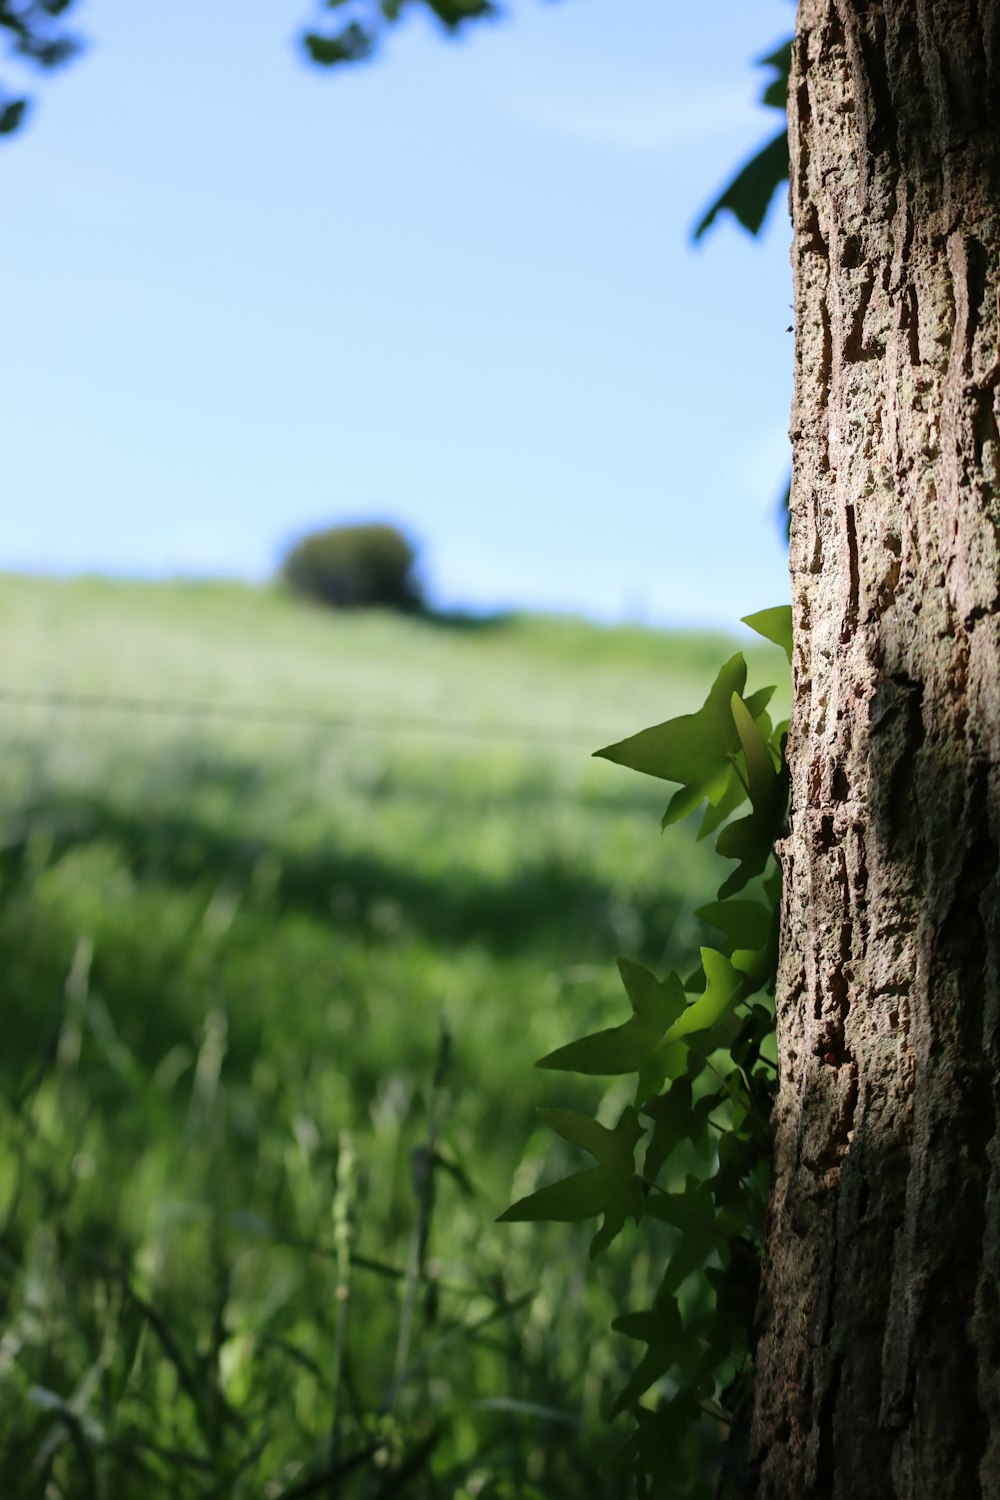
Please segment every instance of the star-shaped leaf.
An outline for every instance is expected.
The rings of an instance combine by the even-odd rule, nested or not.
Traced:
[[[767,941],[771,925],[772,913],[759,901],[730,899],[708,903],[696,909],[695,915],[723,932],[730,941],[742,948],[761,948]]]
[[[755,613],[743,618],[742,622],[764,638],[782,647],[790,664],[792,659],[792,611],[790,606],[781,606]]]
[[[661,1047],[665,1047],[683,1037],[711,1028],[721,1019],[738,996],[743,981],[725,955],[715,950],[705,947],[700,950],[702,965],[706,979],[706,989],[693,1000],[665,1034]]]
[[[695,713],[680,716],[643,730],[627,739],[597,751],[597,756],[661,779],[681,783],[681,790],[674,795],[665,821],[673,822],[691,811],[706,797],[714,803],[724,793],[729,777],[729,756],[739,747],[729,705],[733,692],[741,693],[746,681],[746,664],[742,654],[737,654],[723,666],[703,706]]]
[[[612,1418],[633,1405],[655,1382],[663,1377],[678,1360],[683,1335],[681,1318],[675,1297],[671,1295],[658,1300],[651,1310],[620,1315],[612,1324],[613,1330],[646,1343],[647,1348],[627,1383],[616,1399],[611,1410]]]
[[[597,1160],[598,1165],[543,1188],[510,1206],[497,1222],[550,1221],[578,1221],[603,1214],[603,1223],[589,1247],[591,1260],[609,1246],[630,1216],[638,1221],[642,1212],[642,1183],[635,1170],[635,1148],[644,1131],[632,1106],[626,1108],[613,1130],[576,1111],[541,1109],[539,1115],[568,1142],[581,1147]]]
[[[692,1100],[692,1080],[687,1074],[675,1080],[667,1091],[646,1102],[641,1113],[653,1121],[653,1133],[645,1151],[644,1172],[647,1183],[654,1183],[662,1167],[678,1145],[687,1140],[697,1147],[704,1142],[707,1132],[707,1119],[716,1102],[712,1096],[706,1096],[696,1102]]]
[[[725,881],[719,891],[721,901],[745,886],[751,878],[763,871],[781,830],[787,800],[788,780],[787,768],[783,762],[780,770],[776,768],[766,741],[744,702],[734,693],[731,702],[731,710],[746,764],[748,788],[752,810],[748,815],[724,827],[716,842],[716,850],[725,857],[739,860],[739,867]]]
[[[640,1094],[648,1082],[653,1090],[662,1082],[662,1073],[655,1079],[646,1077],[654,1049],[685,1010],[687,999],[680,978],[672,972],[662,982],[640,965],[626,959],[619,959],[619,968],[633,1011],[631,1019],[620,1026],[606,1029],[559,1048],[539,1061],[540,1068],[606,1076],[635,1072],[640,1073]]]

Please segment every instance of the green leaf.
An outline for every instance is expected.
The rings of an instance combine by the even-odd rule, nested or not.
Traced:
[[[613,1131],[589,1116],[573,1110],[546,1108],[538,1109],[538,1116],[566,1141],[586,1151],[601,1164],[625,1176],[634,1170],[634,1147],[644,1133],[633,1108],[627,1107]]]
[[[734,967],[757,987],[763,987],[774,975],[775,969],[767,948],[755,949],[734,949],[732,960]]]
[[[665,1046],[678,1039],[711,1028],[724,1015],[736,997],[741,986],[741,977],[724,954],[706,947],[700,950],[706,981],[705,991],[694,1000],[666,1033],[661,1046]]]
[[[498,13],[497,5],[491,0],[427,0],[430,9],[445,28],[450,31],[456,31],[466,22],[474,19],[492,17]]]
[[[775,691],[775,687],[771,685],[759,689],[745,699],[745,704],[750,717],[756,721],[761,718]]]
[[[655,1382],[663,1377],[678,1360],[683,1334],[681,1318],[675,1296],[664,1296],[651,1310],[624,1314],[615,1319],[612,1324],[613,1330],[633,1339],[641,1340],[647,1345],[647,1349],[627,1383],[614,1402],[611,1409],[612,1418],[633,1405]]]
[[[714,806],[710,803],[707,807],[697,834],[697,840],[701,841],[719,828],[747,799],[747,792],[742,780],[731,763],[730,772],[726,788]],[[774,691],[774,687],[764,687],[745,700],[747,711],[759,726],[766,739],[770,734],[770,726],[765,709]],[[673,803],[663,819],[663,826],[676,820]],[[694,811],[699,799],[693,798],[689,806],[677,809],[682,815],[687,811]],[[678,801],[685,794],[683,790],[674,800]]]
[[[732,872],[719,889],[719,896],[723,901],[744,888],[751,879],[762,872],[772,851],[773,831],[771,821],[755,811],[723,829],[716,843],[716,851],[724,857],[738,861],[738,868]]]
[[[754,235],[759,231],[775,193],[790,173],[787,126],[749,160],[710,207],[694,231],[695,240],[700,239],[721,212],[727,210],[733,213],[741,225]],[[762,103],[781,110],[786,108],[792,45],[791,38],[787,43],[759,61],[759,65],[772,70],[778,75],[768,83],[762,95]]]
[[[697,836],[697,841],[701,841],[717,830],[747,799],[747,793],[742,781],[735,771],[731,770],[729,785],[717,804],[707,806]]]
[[[692,1493],[688,1484],[679,1489],[678,1452],[683,1450],[691,1431],[696,1428],[702,1416],[701,1408],[686,1388],[671,1400],[658,1405],[654,1412],[637,1412],[638,1425],[632,1434],[613,1456],[609,1467],[612,1472],[633,1473],[637,1470],[651,1479],[657,1494],[672,1500],[679,1495]]]
[[[647,1102],[641,1112],[653,1121],[653,1132],[646,1149],[644,1160],[644,1175],[648,1183],[655,1183],[661,1169],[678,1145],[687,1140],[697,1147],[703,1142],[707,1134],[707,1118],[715,1103],[711,1096],[706,1096],[694,1104],[692,1097],[692,1079],[686,1075],[675,1080],[666,1092]]]
[[[617,1185],[604,1205],[604,1221],[590,1245],[589,1258],[593,1261],[608,1248],[624,1227],[626,1220],[631,1217],[637,1224],[642,1216],[643,1200],[643,1188],[637,1176]]]
[[[626,959],[619,959],[619,968],[633,1011],[632,1019],[617,1027],[609,1028],[561,1047],[540,1060],[536,1065],[540,1068],[604,1076],[641,1071],[648,1062],[650,1053],[685,1008],[686,998],[680,979],[672,972],[662,982],[641,966]]]
[[[745,887],[749,880],[763,871],[773,850],[774,841],[780,835],[787,784],[787,772],[783,772],[779,782],[773,806],[752,813],[723,829],[716,842],[716,851],[724,857],[738,861],[738,867],[723,883],[718,892],[720,900],[725,900]]]
[[[706,1262],[725,1245],[726,1230],[717,1222],[714,1199],[708,1184],[689,1176],[684,1193],[651,1193],[645,1204],[644,1214],[670,1226],[679,1232],[677,1241],[668,1258],[661,1286],[662,1293],[675,1293],[689,1276],[702,1269]]]
[[[598,1160],[598,1166],[576,1173],[514,1203],[502,1214],[497,1222],[552,1221],[578,1221],[604,1214],[603,1223],[591,1243],[590,1254],[592,1260],[615,1239],[629,1216],[638,1221],[642,1212],[642,1184],[635,1170],[635,1147],[645,1131],[631,1105],[625,1109],[613,1131],[586,1116],[567,1110],[540,1110],[538,1114],[569,1142],[580,1146]]]
[[[499,1217],[498,1222],[552,1221],[557,1222],[575,1222],[596,1216],[603,1212],[609,1196],[619,1184],[619,1179],[605,1168],[589,1168],[547,1186],[511,1205]]]
[[[746,665],[742,654],[738,654],[723,666],[702,708],[695,713],[681,716],[644,730],[627,739],[597,751],[594,755],[661,779],[681,783],[680,791],[675,793],[664,820],[665,824],[677,821],[691,811],[705,798],[714,804],[723,796],[729,784],[730,768],[729,758],[739,747],[729,705],[734,692],[742,692],[746,679]]]
[[[29,102],[25,99],[16,99],[0,107],[0,136],[10,134],[16,131],[22,123]]]
[[[758,1154],[757,1143],[730,1131],[720,1137],[718,1145],[718,1169],[708,1184],[718,1211],[727,1210],[745,1222],[749,1217],[744,1180],[751,1175]]]
[[[729,210],[747,231],[754,235],[760,230],[774,195],[789,175],[789,153],[787,129],[782,129],[776,136],[748,160],[703,216],[694,231],[694,240],[699,240],[713,224],[720,213]]]
[[[750,879],[763,871],[782,828],[788,792],[788,770],[783,761],[780,771],[776,769],[768,746],[742,701],[734,694],[731,708],[746,763],[752,811],[748,816],[727,825],[716,840],[716,851],[725,857],[738,860],[739,866],[720,887],[719,898],[724,900],[744,887]]]
[[[789,40],[774,52],[760,59],[759,66],[771,68],[778,74],[766,87],[761,102],[771,107],[782,110],[786,109],[793,40]]]
[[[354,19],[332,34],[309,32],[303,38],[303,43],[312,61],[322,66],[331,66],[362,61],[371,56],[378,46],[387,27],[398,21],[406,7],[401,0],[381,0],[377,6],[369,8],[364,25]],[[499,13],[494,0],[425,0],[426,7],[449,34],[456,34],[467,22],[493,17]],[[346,0],[325,0],[329,10],[340,10]]]
[[[345,63],[353,63],[365,60],[371,56],[376,47],[376,37],[356,22],[352,22],[332,37],[310,31],[303,36],[302,41],[311,61],[320,66],[334,66]]]
[[[763,879],[761,899],[730,900],[728,895],[765,869],[784,822],[788,785],[780,726],[773,730],[766,710],[775,689],[766,687],[745,698],[746,662],[738,655],[723,667],[700,711],[652,727],[597,754],[677,785],[663,822],[672,823],[708,801],[699,837],[717,831],[716,851],[739,861],[715,900],[697,913],[725,933],[727,952],[703,947],[700,968],[685,981],[673,973],[662,982],[640,965],[619,961],[633,1013],[627,1022],[555,1050],[538,1065],[592,1074],[637,1072],[636,1106],[650,1126],[640,1178],[635,1169],[635,1150],[643,1131],[634,1112],[626,1111],[613,1131],[574,1111],[542,1111],[542,1116],[566,1141],[590,1152],[597,1164],[535,1193],[507,1210],[504,1219],[604,1217],[591,1246],[592,1257],[613,1240],[629,1217],[663,1223],[670,1254],[652,1310],[620,1316],[614,1329],[646,1343],[645,1351],[613,1410],[633,1409],[640,1427],[615,1463],[630,1462],[665,1500],[682,1496],[706,1400],[728,1402],[723,1389],[747,1353],[767,1177],[773,1079],[765,1063],[773,1061],[773,1007],[762,992],[773,983],[780,879],[777,866]],[[779,609],[748,617],[747,624],[789,648],[790,613]],[[683,1191],[664,1191],[657,1178],[676,1190],[678,1172],[663,1171],[677,1148],[684,1147],[684,1167],[692,1166]],[[650,1414],[648,1393],[660,1380],[667,1380],[671,1398]],[[750,814],[730,821],[748,799]],[[686,1322],[677,1304],[682,1287]]]
[[[728,1265],[722,1268],[710,1268],[705,1274],[715,1290],[717,1312],[721,1317],[729,1319],[736,1329],[749,1331],[752,1327],[760,1287],[760,1268],[759,1253],[754,1243],[745,1237],[736,1237],[730,1240],[730,1256]]]
[[[713,926],[719,928],[733,944],[743,949],[761,948],[767,942],[771,927],[772,912],[757,900],[732,900],[710,902],[696,909],[694,915]]]
[[[734,692],[731,702],[731,708],[746,765],[751,804],[755,809],[769,806],[777,776],[777,772],[765,739],[741,698]]]
[[[759,635],[782,648],[791,664],[793,647],[792,636],[792,613],[791,606],[781,606],[755,613],[742,618],[742,622]]]
[[[762,942],[755,939],[744,947],[736,948],[731,955],[733,966],[759,987],[770,983],[774,978],[777,966],[780,919],[780,911],[777,902],[767,914],[768,923]]]

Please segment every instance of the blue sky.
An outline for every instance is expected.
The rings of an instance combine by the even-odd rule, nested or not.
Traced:
[[[92,45],[84,58],[38,87],[30,127],[0,146],[3,464],[0,566],[46,570],[268,577],[288,540],[313,524],[376,517],[397,520],[419,540],[430,590],[440,603],[577,610],[600,618],[722,624],[787,598],[786,562],[773,511],[785,478],[792,355],[787,211],[778,204],[758,242],[726,221],[696,250],[689,229],[736,164],[773,132],[779,117],[755,104],[764,78],[750,63],[786,38],[794,15],[788,0],[511,0],[509,17],[449,44],[421,18],[400,27],[376,62],[351,71],[320,72],[302,60],[295,36],[321,14],[311,0],[82,0],[75,15]]]

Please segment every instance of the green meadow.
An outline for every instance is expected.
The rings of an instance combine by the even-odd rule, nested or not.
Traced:
[[[633,1480],[609,1465],[619,1436],[606,1414],[636,1351],[607,1325],[656,1285],[655,1246],[620,1243],[593,1268],[576,1225],[495,1225],[506,1203],[572,1166],[571,1152],[535,1120],[537,1105],[581,1103],[613,1117],[628,1091],[534,1070],[534,1060],[569,1039],[624,1018],[615,955],[683,969],[707,937],[695,913],[718,884],[714,857],[687,826],[658,831],[669,788],[590,757],[594,748],[700,704],[720,663],[738,647],[724,638],[537,617],[437,620],[322,612],[265,589],[217,584],[61,580],[0,577],[0,949],[4,1040],[0,1055],[0,1494],[49,1500],[193,1497],[625,1497]],[[781,653],[747,645],[754,681],[774,680]]]

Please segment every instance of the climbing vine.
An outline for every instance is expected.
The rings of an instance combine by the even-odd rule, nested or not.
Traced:
[[[787,816],[788,776],[784,753],[787,723],[772,724],[768,712],[773,686],[746,695],[747,664],[741,653],[723,665],[701,709],[650,728],[595,753],[607,760],[678,785],[663,817],[664,827],[704,808],[698,838],[714,835],[716,853],[735,864],[699,916],[718,936],[692,974],[658,977],[634,961],[619,959],[619,971],[633,1014],[621,1024],[567,1044],[540,1060],[539,1068],[599,1076],[636,1075],[635,1094],[612,1128],[578,1111],[546,1108],[541,1116],[563,1140],[589,1154],[595,1163],[511,1205],[504,1220],[601,1220],[590,1247],[591,1260],[608,1248],[629,1221],[654,1226],[665,1238],[664,1271],[650,1307],[621,1313],[612,1327],[645,1347],[612,1412],[631,1412],[636,1425],[613,1462],[636,1473],[639,1493],[689,1497],[700,1490],[692,1470],[704,1448],[697,1438],[707,1419],[721,1425],[723,1441],[713,1445],[715,1494],[741,1494],[752,1382],[752,1337],[771,1150],[770,1112],[775,1088],[774,997],[781,876],[774,850]],[[744,623],[791,654],[791,612],[786,606],[747,617]]]

